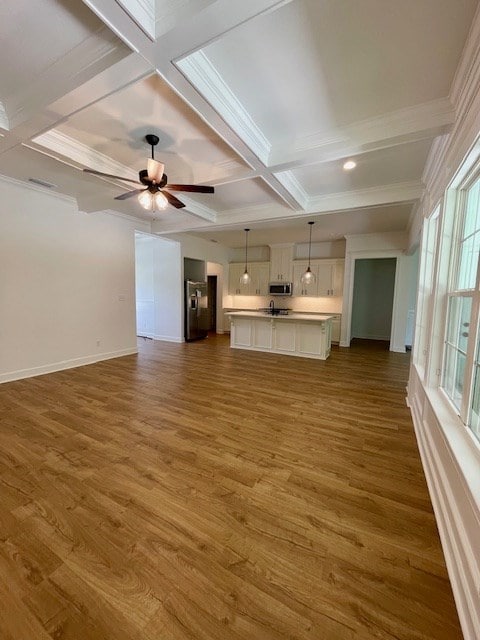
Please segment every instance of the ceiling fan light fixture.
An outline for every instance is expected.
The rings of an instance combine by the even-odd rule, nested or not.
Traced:
[[[300,279],[301,284],[305,285],[309,285],[315,283],[315,274],[311,271],[311,267],[310,263],[311,259],[311,248],[312,228],[315,221],[309,221],[308,224],[310,227],[309,239],[308,262],[308,267],[302,275]]]
[[[152,158],[147,160],[147,169],[148,179],[153,182],[157,184],[161,182],[164,172],[165,166],[163,163],[157,161]]]
[[[156,209],[161,210],[162,210],[166,209],[168,205],[168,201],[164,194],[160,191],[159,191],[154,195]]]
[[[148,191],[150,190],[145,190],[143,191],[138,196],[138,200],[140,204],[143,208],[147,210],[151,210],[153,206],[153,195]]]

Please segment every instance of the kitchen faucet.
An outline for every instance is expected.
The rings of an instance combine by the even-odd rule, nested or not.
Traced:
[[[272,299],[269,304],[269,307],[272,314],[273,315],[275,311],[275,304],[273,299]]]

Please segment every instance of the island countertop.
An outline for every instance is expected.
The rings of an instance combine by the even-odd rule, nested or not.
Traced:
[[[227,316],[238,317],[264,318],[285,321],[292,320],[296,321],[319,322],[324,322],[334,318],[336,314],[315,314],[309,313],[293,312],[286,314],[275,314],[273,315],[267,312],[257,311],[254,310],[250,311],[231,311],[226,313]]]

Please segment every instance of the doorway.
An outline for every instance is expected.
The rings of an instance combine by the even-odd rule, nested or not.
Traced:
[[[208,304],[208,331],[216,332],[217,322],[217,317],[216,313],[217,305],[217,275],[208,275],[207,278]]]
[[[390,343],[391,335],[396,270],[397,262],[396,258],[367,258],[355,260],[351,325],[351,339],[355,338],[384,341]]]

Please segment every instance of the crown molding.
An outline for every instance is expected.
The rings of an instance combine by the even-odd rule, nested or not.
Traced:
[[[107,215],[112,216],[123,219],[134,224],[136,228],[139,232],[148,233],[151,227],[151,223],[152,221],[137,217],[112,209],[104,209],[90,212],[80,211],[80,212],[87,216]]]
[[[347,126],[330,131],[320,131],[298,138],[291,142],[282,144],[273,148],[270,157],[270,166],[280,165],[303,160],[307,154],[314,155],[309,161],[331,161],[366,152],[436,136],[450,129],[455,119],[455,111],[449,98],[440,98],[353,123]]]
[[[28,190],[55,198],[75,207],[75,210],[78,211],[77,201],[74,197],[66,195],[50,189],[46,187],[42,187],[33,183],[20,180],[0,174],[0,181],[20,188],[23,190]]]
[[[424,186],[421,182],[413,181],[363,189],[340,193],[326,194],[309,199],[307,213],[326,213],[335,211],[357,209],[387,204],[403,202],[413,202],[421,198],[424,192]]]
[[[240,138],[263,163],[267,164],[271,149],[270,143],[252,119],[241,103],[225,82],[203,51],[199,50],[175,62],[176,66],[187,79],[203,96]]]
[[[308,206],[309,198],[308,194],[291,171],[286,171],[273,174],[282,185],[286,189],[299,205],[301,209],[305,210]]]
[[[10,125],[9,120],[7,114],[6,108],[3,102],[0,102],[0,128],[1,128],[8,131],[10,129]]]
[[[112,65],[124,58],[127,52],[125,45],[106,27],[102,27],[91,36],[84,40],[47,68],[32,81],[6,100],[5,106],[11,128],[18,126],[33,116],[42,108],[50,104]]]
[[[32,142],[41,147],[47,148],[52,152],[68,159],[80,165],[107,173],[116,174],[124,174],[125,177],[134,180],[138,180],[138,173],[107,156],[78,141],[71,137],[62,133],[57,130],[53,129],[32,139]],[[58,161],[70,164],[60,158],[55,156]]]
[[[469,108],[471,102],[478,91],[478,87],[480,75],[480,5],[477,10],[458,66],[452,84],[450,94],[450,98],[456,109],[457,115],[457,119],[461,119]]]
[[[182,193],[181,198],[185,205],[186,210],[190,213],[194,215],[210,222],[217,222],[217,212],[204,205],[194,201],[187,197],[185,197]]]
[[[478,135],[480,120],[479,114],[480,104],[480,6],[475,15],[451,88],[450,99],[455,108],[456,114],[456,119],[450,134],[437,139],[432,146],[424,172],[423,180],[427,188],[428,197],[424,199],[421,215],[429,215],[431,206],[439,200],[450,183],[454,176],[454,172],[458,169]]]
[[[156,13],[155,0],[116,0],[123,8],[126,12],[150,39],[154,42],[156,35]]]

